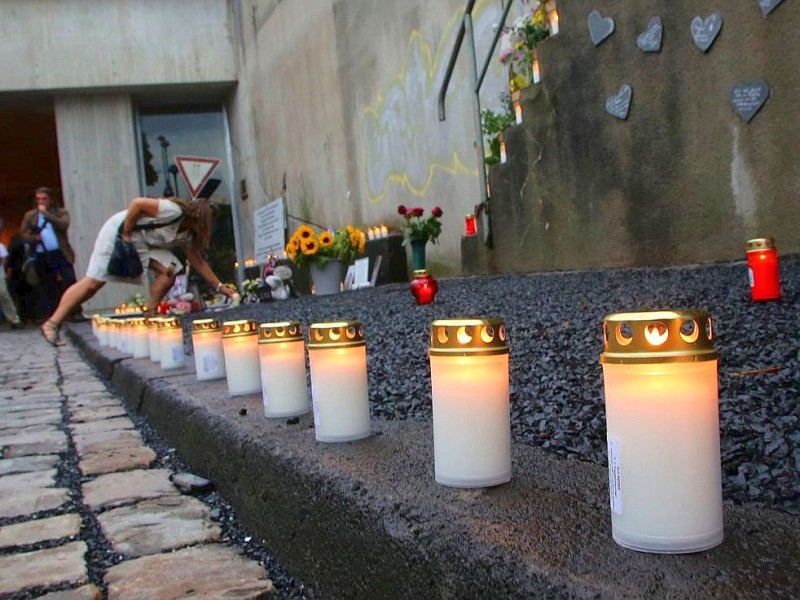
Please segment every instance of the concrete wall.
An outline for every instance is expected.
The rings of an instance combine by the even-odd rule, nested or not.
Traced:
[[[235,81],[236,71],[227,3],[220,0],[138,0],[134,2],[123,0],[38,0],[34,1],[0,0],[0,91],[69,89],[196,82]]]
[[[238,168],[247,181],[250,199],[242,204],[245,255],[252,251],[252,211],[280,194],[282,178],[286,173],[289,212],[324,225],[338,227],[350,222],[363,227],[381,224],[400,225],[396,205],[441,206],[445,212],[441,245],[429,247],[429,259],[440,273],[459,270],[462,217],[480,201],[472,101],[467,80],[468,53],[463,51],[451,84],[445,122],[438,122],[436,98],[466,2],[454,0],[432,3],[422,0],[388,3],[365,0],[289,0],[266,2],[243,0],[233,10],[241,21],[240,82],[229,106]],[[481,60],[485,55],[499,11],[499,2],[478,1],[474,15]],[[494,60],[485,87],[485,101],[495,103],[504,86],[504,73]]]
[[[561,2],[561,34],[540,45],[543,83],[523,92],[524,124],[506,131],[509,163],[492,171],[495,246],[491,257],[500,272],[634,265],[682,264],[743,258],[747,238],[775,236],[780,252],[800,252],[800,165],[797,152],[800,136],[796,102],[800,94],[800,55],[794,42],[800,23],[800,4],[784,1],[769,17],[763,17],[756,2],[735,3],[711,0],[702,4],[685,0],[644,0],[636,3],[608,0],[592,3]],[[733,85],[764,78],[772,88],[770,98],[749,125],[734,112],[728,100]],[[690,23],[695,14],[705,16],[718,11],[724,19],[721,33],[707,54],[701,53],[690,38]],[[636,38],[653,15],[660,15],[664,25],[663,49],[660,54],[644,54],[636,48]],[[592,46],[587,29],[587,15],[594,7],[616,19],[616,32],[599,47]],[[618,120],[605,113],[605,100],[626,82],[633,87],[633,100],[628,121]]]
[[[130,199],[139,195],[138,166],[131,99],[127,94],[114,95],[79,95],[56,97],[55,108],[64,202],[71,215],[70,240],[76,252],[75,272],[79,279],[85,273],[98,231],[109,216],[126,207]],[[147,287],[115,284],[105,286],[84,308],[88,310],[99,310],[118,305],[138,292],[147,296]]]

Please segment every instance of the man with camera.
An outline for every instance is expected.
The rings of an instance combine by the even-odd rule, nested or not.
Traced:
[[[70,220],[69,211],[54,204],[52,188],[40,187],[35,190],[35,208],[25,213],[20,229],[21,235],[33,245],[36,262],[36,270],[39,279],[38,314],[43,317],[52,314],[65,290],[76,281],[73,265],[75,256],[67,236]]]

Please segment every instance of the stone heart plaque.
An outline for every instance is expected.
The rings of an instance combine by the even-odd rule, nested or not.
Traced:
[[[663,31],[663,26],[660,17],[656,16],[649,21],[645,32],[639,35],[637,39],[637,45],[642,52],[660,52],[662,43]]]
[[[781,4],[782,0],[758,0],[758,3],[763,15],[765,17],[771,13],[779,4]]]
[[[613,116],[621,120],[626,120],[629,113],[632,96],[632,87],[627,84],[623,84],[617,93],[607,98],[606,103],[606,111]]]
[[[738,83],[731,88],[730,100],[735,110],[741,118],[748,122],[757,114],[768,98],[770,93],[770,88],[766,81],[762,80],[756,80],[758,81],[746,83]]]
[[[706,53],[714,42],[720,31],[722,26],[722,16],[718,13],[713,13],[704,19],[697,15],[691,22],[691,33],[695,43],[702,52]]]
[[[602,17],[599,11],[593,10],[588,17],[588,26],[591,39],[594,45],[598,46],[614,32],[615,28],[615,23],[613,18],[609,17]]]

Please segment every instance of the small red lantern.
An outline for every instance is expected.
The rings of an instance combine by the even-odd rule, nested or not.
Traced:
[[[747,256],[749,280],[751,292],[752,301],[762,301],[775,300],[781,297],[778,256],[774,240],[770,238],[758,238],[747,241]]]
[[[410,289],[418,305],[427,304],[433,302],[438,290],[438,282],[424,269],[414,271],[414,278],[410,285]]]
[[[465,217],[465,235],[470,237],[477,235],[477,225],[476,218],[474,214],[466,214]]]

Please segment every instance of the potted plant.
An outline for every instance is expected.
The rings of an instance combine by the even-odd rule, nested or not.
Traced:
[[[442,227],[440,217],[444,214],[439,206],[432,208],[428,217],[423,219],[425,210],[420,207],[410,208],[400,204],[397,209],[398,213],[403,216],[405,221],[403,226],[404,238],[403,245],[410,245],[412,250],[412,270],[418,270],[425,269],[425,249],[428,242],[436,243]]]
[[[309,267],[316,295],[325,295],[339,292],[345,267],[354,261],[355,256],[364,252],[366,241],[364,232],[350,225],[332,232],[325,230],[317,234],[313,227],[301,224],[293,234],[286,247],[286,252],[289,258],[300,267]]]

